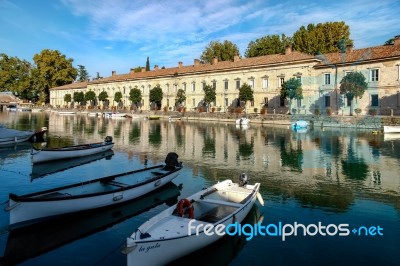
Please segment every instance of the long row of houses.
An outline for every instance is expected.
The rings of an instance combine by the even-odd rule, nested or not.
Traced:
[[[330,110],[335,114],[346,115],[350,113],[350,101],[344,96],[339,93],[340,80],[348,73],[354,71],[362,72],[365,76],[368,83],[368,88],[361,99],[354,99],[353,107],[361,109],[361,114],[368,114],[371,109],[375,109],[381,114],[387,115],[391,114],[400,115],[400,36],[395,36],[393,44],[372,47],[360,49],[353,49],[350,45],[345,52],[332,53],[314,56],[294,51],[288,46],[284,54],[278,54],[247,58],[236,56],[233,61],[219,61],[215,58],[211,64],[203,64],[196,58],[193,65],[185,66],[180,61],[176,67],[166,68],[160,68],[156,65],[151,71],[134,72],[132,68],[128,74],[118,74],[113,70],[111,76],[97,80],[70,84],[50,89],[50,105],[55,106],[65,106],[64,95],[82,91],[82,92],[93,91],[97,95],[106,90],[110,106],[117,106],[114,97],[116,92],[121,92],[123,96],[121,104],[125,107],[130,107],[129,93],[132,88],[139,88],[142,94],[141,110],[150,110],[149,91],[159,84],[163,92],[162,108],[167,107],[170,111],[175,105],[175,101],[178,89],[184,89],[186,96],[186,100],[183,104],[187,110],[195,110],[201,103],[204,97],[203,87],[207,85],[213,86],[216,90],[216,101],[211,105],[224,112],[237,101],[239,89],[245,82],[253,88],[254,101],[246,105],[247,109],[252,112],[256,107],[258,111],[264,107],[268,108],[268,112],[287,112],[289,108],[291,113],[312,114],[317,111],[323,114]],[[293,77],[301,80],[304,98],[300,101],[294,101],[290,107],[287,101],[281,98],[280,93],[282,85],[285,81]],[[96,105],[102,108],[103,102],[97,101]]]

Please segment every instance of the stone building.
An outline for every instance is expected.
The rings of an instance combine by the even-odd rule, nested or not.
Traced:
[[[367,114],[372,107],[382,114],[400,114],[400,36],[396,36],[393,44],[354,50],[350,46],[344,53],[333,53],[315,56],[302,53],[287,48],[284,54],[269,55],[251,58],[242,58],[235,56],[234,60],[221,62],[215,59],[209,64],[203,64],[196,58],[193,65],[185,66],[180,61],[176,67],[160,69],[157,65],[150,71],[134,72],[132,68],[128,74],[118,74],[113,70],[111,76],[97,80],[80,83],[75,83],[50,89],[50,105],[55,106],[65,106],[64,95],[80,91],[84,92],[94,91],[97,97],[101,91],[107,92],[110,107],[118,105],[114,100],[116,91],[123,95],[121,105],[129,109],[131,105],[129,98],[130,89],[137,88],[142,92],[141,110],[150,110],[149,93],[151,89],[158,85],[162,88],[163,93],[162,108],[174,110],[177,91],[182,88],[187,96],[184,105],[187,110],[194,110],[201,104],[204,97],[203,87],[208,84],[216,89],[216,101],[211,105],[220,111],[226,111],[229,106],[237,105],[236,101],[239,93],[239,87],[245,83],[249,84],[253,88],[254,96],[254,101],[246,105],[247,111],[252,112],[266,106],[269,113],[287,113],[289,108],[293,113],[312,114],[317,110],[323,114],[330,110],[335,114],[342,114],[346,115],[350,113],[350,103],[339,91],[340,81],[346,73],[353,71],[359,71],[364,74],[368,83],[368,89],[361,99],[354,99],[353,106],[362,110],[362,114]],[[291,107],[280,95],[281,86],[287,80],[294,77],[301,80],[304,98],[299,101],[293,101]],[[103,107],[104,102],[95,101],[95,106]]]

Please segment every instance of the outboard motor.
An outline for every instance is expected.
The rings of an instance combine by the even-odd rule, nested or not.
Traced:
[[[248,177],[246,173],[241,173],[239,179],[239,185],[243,187],[243,186],[247,185],[248,181]]]
[[[178,154],[174,152],[171,152],[167,154],[165,161],[166,167],[165,165],[165,170],[174,170],[176,166],[177,167],[181,167],[181,163],[178,162]]]
[[[105,143],[111,143],[113,140],[114,139],[110,136],[106,136],[105,141]]]

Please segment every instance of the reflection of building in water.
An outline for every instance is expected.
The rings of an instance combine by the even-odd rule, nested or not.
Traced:
[[[324,182],[347,183],[353,186],[364,186],[381,191],[394,191],[399,194],[400,182],[398,175],[398,155],[395,150],[388,150],[389,143],[378,138],[381,136],[361,136],[355,131],[345,131],[337,129],[323,131],[316,129],[306,134],[294,132],[286,128],[268,127],[254,125],[245,130],[239,129],[234,125],[212,122],[208,123],[192,122],[171,123],[161,120],[157,121],[117,120],[97,118],[93,124],[93,118],[82,115],[70,116],[49,115],[49,131],[51,135],[67,136],[73,139],[76,144],[92,141],[102,141],[106,135],[113,136],[115,144],[114,150],[128,153],[129,156],[138,156],[144,164],[150,161],[163,160],[167,152],[173,151],[178,153],[181,161],[195,169],[204,168],[213,169],[220,175],[237,174],[241,171],[249,172],[256,178],[281,185],[284,188],[306,187],[312,189]]]

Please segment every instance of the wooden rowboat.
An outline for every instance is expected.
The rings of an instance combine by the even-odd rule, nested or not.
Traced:
[[[51,161],[66,159],[81,157],[95,154],[103,152],[112,149],[114,144],[112,141],[112,137],[107,136],[104,142],[86,144],[70,146],[59,148],[49,148],[37,149],[33,146],[31,154],[33,163],[41,163]]]
[[[127,256],[127,266],[135,265],[140,262],[140,265],[164,265],[176,259],[208,245],[218,240],[225,234],[225,230],[220,230],[221,228],[225,229],[228,225],[242,222],[249,212],[257,199],[263,204],[261,196],[259,193],[260,184],[249,185],[245,182],[239,184],[234,183],[230,180],[226,180],[206,189],[201,191],[189,197],[178,202],[178,204],[167,209],[152,218],[140,226],[127,240],[126,246],[123,251]],[[187,207],[188,213],[184,214],[184,207]],[[214,233],[218,230],[220,233]]]
[[[10,212],[10,227],[11,229],[25,226],[62,215],[104,207],[125,202],[137,198],[165,185],[177,176],[182,168],[181,163],[178,163],[178,155],[175,153],[169,153],[165,160],[165,165],[159,165],[96,179],[33,193],[19,196],[12,193],[9,194],[9,200],[5,208],[5,210]]]

